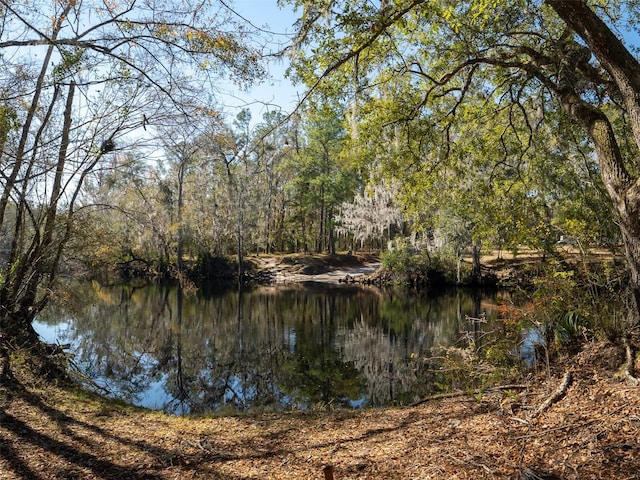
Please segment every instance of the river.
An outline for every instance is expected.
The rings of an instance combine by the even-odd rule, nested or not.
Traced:
[[[460,290],[428,294],[349,285],[306,283],[266,286],[243,291],[185,293],[175,286],[149,285],[104,286],[95,281],[77,284],[44,311],[35,322],[36,331],[48,342],[70,344],[73,368],[87,377],[87,384],[108,395],[133,404],[176,414],[229,413],[341,407],[354,408],[408,404],[434,391],[434,382],[441,380],[435,373],[432,359],[440,346],[463,345],[462,337],[482,337],[482,330],[495,329],[501,293],[484,294]],[[472,319],[486,316],[486,324]]]

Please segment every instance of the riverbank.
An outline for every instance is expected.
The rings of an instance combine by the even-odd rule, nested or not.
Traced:
[[[550,379],[542,372],[528,376],[509,389],[431,400],[412,407],[354,411],[296,412],[216,418],[173,417],[111,401],[72,386],[52,385],[19,372],[14,383],[0,386],[0,478],[8,480],[29,479],[175,479],[195,478],[218,479],[322,479],[324,466],[332,465],[334,480],[359,479],[461,479],[520,478],[527,469],[565,479],[640,479],[640,387],[626,385],[616,373],[624,358],[623,350],[601,343],[589,343],[569,364],[557,365]],[[534,412],[556,390],[566,369],[572,371],[572,380],[563,396],[536,417]]]
[[[347,275],[359,277],[371,273],[381,266],[379,255],[375,253],[364,253],[360,254],[347,254],[327,255],[323,254],[309,255],[296,254],[280,255],[263,255],[252,258],[257,270],[257,277],[264,282],[275,283],[318,282],[338,283],[344,280]]]
[[[364,253],[330,255],[322,254],[309,255],[297,254],[263,255],[247,257],[253,266],[252,278],[260,283],[328,282],[332,283],[361,281],[385,284],[390,280],[382,270],[378,270],[382,265],[379,253]],[[586,264],[602,266],[605,262],[620,272],[624,272],[624,258],[621,252],[613,252],[608,249],[593,249],[583,252],[573,246],[559,246],[553,258],[541,252],[521,247],[517,252],[507,251],[495,251],[485,252],[480,259],[482,274],[488,282],[499,286],[510,287],[529,283],[537,268],[549,265],[551,261],[564,262],[568,268],[580,264],[584,267]],[[470,271],[473,260],[469,254],[461,260]]]

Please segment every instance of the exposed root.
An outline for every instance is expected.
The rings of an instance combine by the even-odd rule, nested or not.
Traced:
[[[538,416],[545,411],[552,405],[558,401],[566,394],[567,390],[570,385],[572,381],[572,375],[571,371],[567,371],[564,375],[562,380],[560,384],[550,397],[549,397],[532,413],[532,419]]]
[[[629,341],[625,338],[623,342],[625,347],[626,359],[623,369],[622,374],[627,383],[633,386],[637,386],[640,385],[640,380],[633,375],[634,365],[635,356],[633,350]]]

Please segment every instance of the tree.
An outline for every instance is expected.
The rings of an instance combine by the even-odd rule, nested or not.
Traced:
[[[340,205],[336,220],[339,233],[349,234],[363,247],[366,241],[379,241],[379,245],[383,246],[385,235],[388,240],[392,240],[392,230],[401,226],[405,219],[403,213],[398,207],[396,199],[399,189],[397,184],[389,184],[383,181],[381,183],[373,185],[370,189],[356,195],[352,202],[344,202]]]
[[[30,323],[45,305],[54,286],[64,249],[72,234],[77,211],[90,207],[83,199],[83,184],[103,167],[108,168],[111,159],[149,139],[152,128],[178,112],[190,113],[197,106],[212,76],[225,72],[239,81],[249,81],[261,72],[258,53],[245,44],[239,27],[233,34],[233,21],[222,2],[201,2],[193,6],[169,0],[160,6],[153,2],[110,2],[65,0],[49,3],[0,1],[1,28],[0,33],[0,64],[4,73],[0,80],[0,95],[3,105],[0,115],[0,230],[3,238],[0,265],[0,375],[8,373],[7,350],[13,345],[37,345],[37,337]]]
[[[171,174],[175,175],[171,183],[175,184],[176,196],[175,228],[177,237],[176,258],[176,266],[179,272],[183,270],[184,239],[185,229],[184,213],[185,207],[185,187],[188,175],[191,169],[196,161],[200,147],[195,139],[200,135],[198,123],[193,121],[191,125],[179,128],[175,127],[165,133],[163,142],[167,160],[170,165]]]
[[[285,168],[286,162],[293,163],[291,159],[294,149],[289,143],[294,134],[291,122],[286,121],[284,114],[277,112],[271,112],[265,114],[261,123],[257,125],[253,134],[252,149],[255,155],[259,174],[255,179],[255,186],[257,197],[262,200],[256,205],[257,220],[254,246],[255,250],[270,253],[275,250],[286,251],[290,240],[285,229],[288,202],[285,188],[294,172]]]
[[[581,127],[593,146],[602,183],[606,189],[622,235],[630,277],[631,297],[630,320],[634,325],[639,321],[640,285],[640,181],[638,174],[640,135],[640,64],[616,33],[625,30],[625,20],[638,18],[637,2],[568,0],[526,1],[490,1],[470,0],[461,2],[409,0],[363,4],[352,0],[311,2],[301,0],[290,2],[303,9],[296,42],[291,50],[299,76],[317,92],[327,88],[361,95],[360,116],[368,98],[380,101],[395,99],[395,107],[377,115],[384,117],[387,128],[420,125],[424,132],[418,140],[438,151],[428,156],[412,155],[404,158],[404,165],[423,164],[425,170],[448,169],[470,170],[474,160],[496,152],[490,141],[488,149],[480,142],[467,163],[454,162],[453,149],[473,136],[473,127],[501,112],[508,114],[504,130],[499,135],[505,162],[514,164],[514,173],[531,164],[528,154],[533,141],[541,138],[544,124],[561,116]],[[473,116],[465,115],[465,104],[484,95],[484,107]],[[557,168],[564,160],[560,149],[549,146],[555,154],[547,168]]]
[[[311,107],[303,118],[302,132],[303,136],[295,156],[290,161],[297,174],[290,184],[291,200],[293,210],[292,217],[303,251],[335,253],[335,221],[336,209],[345,199],[350,198],[357,182],[353,170],[343,163],[340,156],[343,146],[345,133],[343,120],[332,105],[326,99],[318,105]]]
[[[248,210],[245,204],[250,190],[247,185],[252,173],[249,168],[248,160],[249,150],[249,127],[251,116],[249,110],[243,110],[238,115],[235,122],[236,130],[221,122],[212,123],[203,133],[200,142],[203,147],[202,152],[202,162],[214,171],[213,175],[223,178],[221,182],[226,190],[223,206],[216,203],[217,207],[226,212],[226,224],[225,233],[235,238],[235,250],[239,275],[238,280],[242,282],[242,266],[245,246],[244,241],[246,224],[245,215]]]
[[[126,277],[142,272],[149,276],[159,274],[171,263],[171,240],[169,236],[171,223],[170,208],[173,202],[173,193],[159,173],[140,153],[126,153],[112,158],[110,163],[105,163],[85,182],[83,190],[83,204],[92,207],[81,209],[74,217],[74,233],[69,240],[68,250],[73,251],[78,261],[75,268],[86,267],[92,276],[98,278],[102,275],[119,274]],[[68,252],[64,259],[70,259]]]

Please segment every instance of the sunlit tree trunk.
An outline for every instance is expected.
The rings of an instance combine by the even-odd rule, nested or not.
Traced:
[[[594,142],[601,170],[602,179],[611,198],[619,220],[630,278],[630,321],[636,325],[640,319],[640,179],[630,173],[626,168],[614,130],[608,118],[602,111],[591,106],[581,99],[571,85],[561,85],[557,94],[565,110],[579,123],[586,128]],[[628,114],[636,145],[640,149],[640,64],[610,29],[587,5],[583,0],[547,0],[558,14],[585,42],[590,50],[614,80]]]

